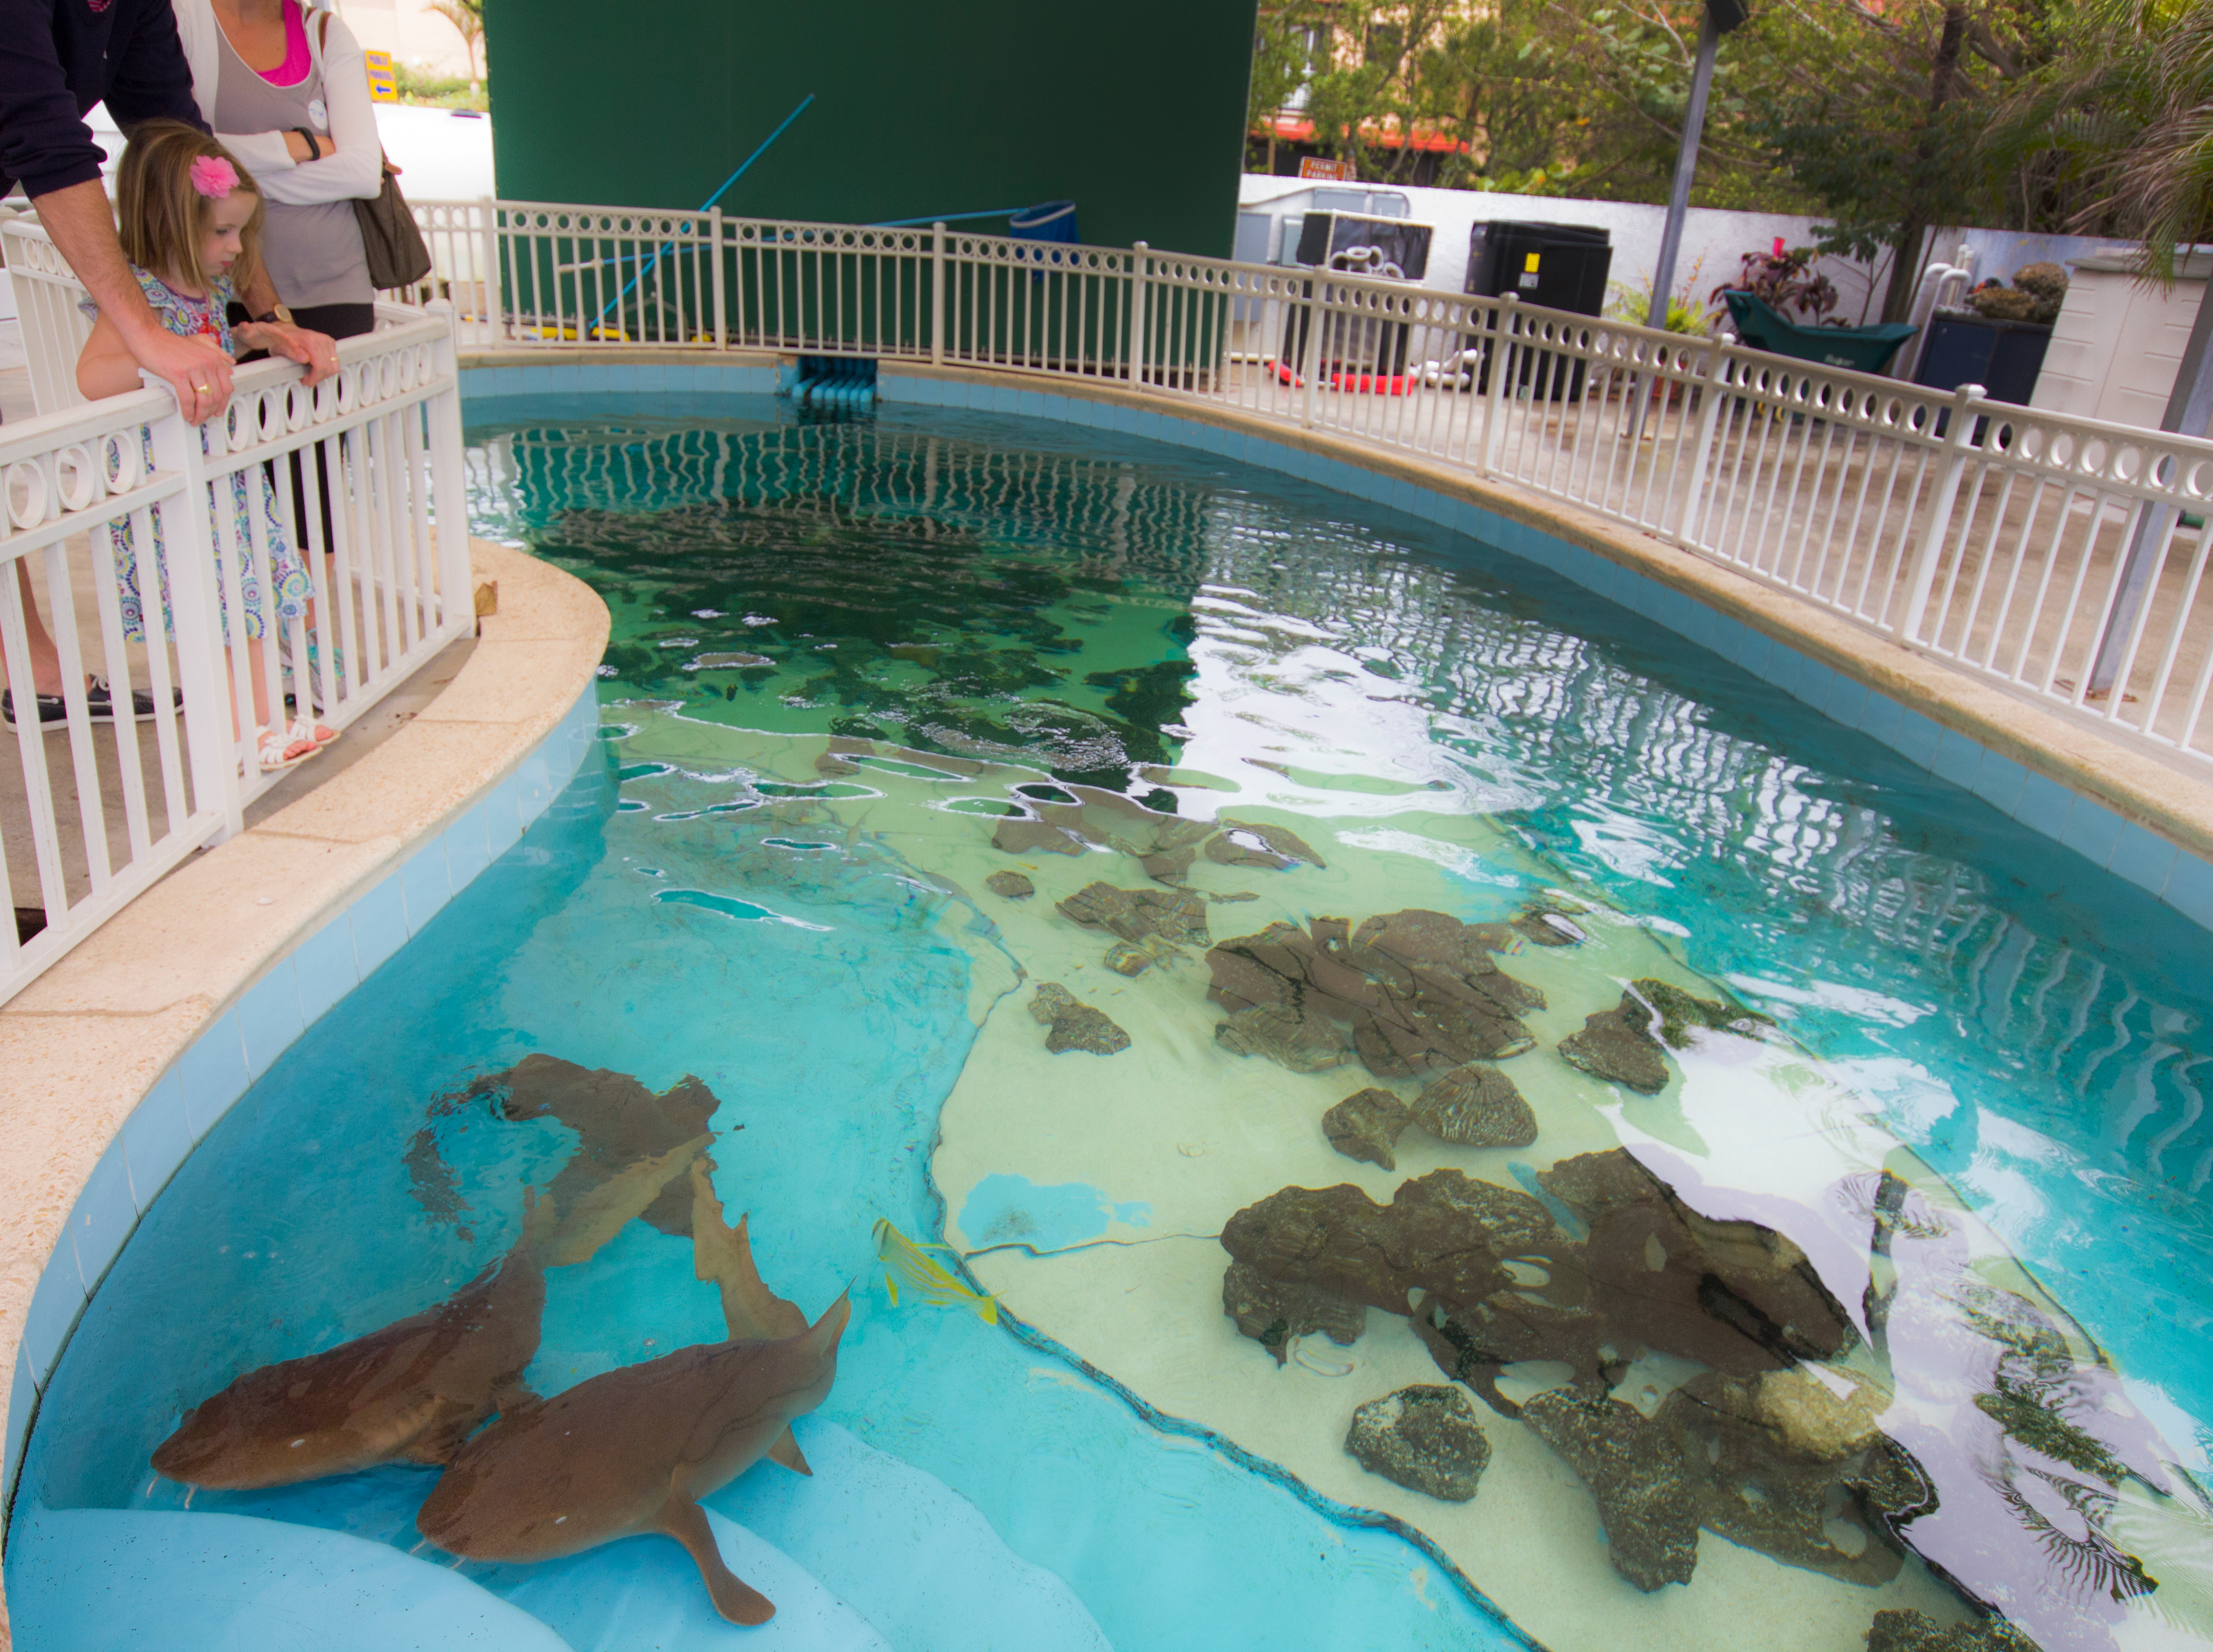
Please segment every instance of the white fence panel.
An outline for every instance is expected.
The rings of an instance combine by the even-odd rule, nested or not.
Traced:
[[[338,344],[340,372],[310,392],[292,364],[272,361],[241,368],[228,409],[201,428],[185,424],[166,387],[88,403],[0,430],[0,632],[16,760],[0,783],[9,826],[0,878],[19,917],[0,933],[0,1003],[11,997],[192,850],[240,828],[243,809],[283,776],[260,769],[254,731],[307,716],[341,730],[438,650],[473,629],[455,344],[450,316],[382,309],[377,332]],[[59,661],[60,716],[46,721],[33,674],[32,627],[46,631]],[[274,575],[288,561],[307,575],[308,600],[284,603]],[[95,702],[87,679],[105,680],[107,704]]]
[[[2105,731],[2213,762],[2205,707],[2213,661],[2213,598],[2204,576],[2209,443],[2045,415],[1707,340],[1335,272],[962,234],[539,204],[419,203],[424,225],[486,251],[440,267],[494,268],[498,286],[472,298],[490,334],[519,342],[595,346],[668,341],[791,353],[917,360],[1116,381],[1166,399],[1203,402],[1426,460],[1582,506],[1652,533]],[[609,304],[616,271],[654,296]],[[696,258],[687,289],[658,269],[680,254]],[[654,320],[654,304],[686,317],[684,329]],[[701,241],[724,248],[700,269]]]

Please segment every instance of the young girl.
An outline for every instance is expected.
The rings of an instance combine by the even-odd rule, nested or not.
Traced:
[[[133,129],[118,176],[119,230],[122,248],[155,315],[174,333],[210,336],[229,354],[259,348],[296,360],[308,359],[311,336],[277,322],[229,325],[226,313],[236,284],[252,273],[263,208],[253,180],[213,139],[180,123],[157,120]],[[255,719],[255,758],[264,771],[292,766],[337,737],[335,731],[303,717],[274,727],[261,654],[268,613],[282,622],[308,618],[313,583],[283,532],[265,468],[255,466],[228,478],[234,533],[230,547],[211,522],[219,563],[237,562],[224,570],[245,610],[243,628]],[[140,387],[138,366],[113,324],[95,312],[94,326],[76,365],[79,388],[90,399],[127,393]],[[125,636],[143,641],[144,623],[136,557],[126,521],[112,536]],[[256,491],[269,566],[260,568],[252,532]],[[155,550],[165,629],[169,622],[167,570],[158,533]],[[227,600],[222,615],[225,647],[235,648]]]

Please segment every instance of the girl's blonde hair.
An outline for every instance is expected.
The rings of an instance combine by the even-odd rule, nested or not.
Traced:
[[[132,126],[117,177],[119,241],[125,258],[155,275],[173,275],[205,291],[212,273],[202,266],[200,246],[211,228],[215,200],[196,190],[190,174],[194,161],[204,156],[228,161],[238,175],[238,189],[255,197],[253,214],[241,231],[242,253],[229,273],[235,290],[243,290],[259,269],[259,238],[265,212],[259,190],[245,168],[212,137],[180,122],[159,119]]]

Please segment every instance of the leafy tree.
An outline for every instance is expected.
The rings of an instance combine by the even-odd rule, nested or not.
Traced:
[[[1874,261],[1887,249],[1892,265],[1881,313],[1887,320],[1904,320],[1919,278],[1928,231],[1936,223],[1972,222],[1990,204],[1996,191],[1982,138],[2008,79],[2021,75],[2021,55],[2005,39],[2021,34],[2022,13],[2006,0],[1889,0],[1876,12],[1853,0],[1788,0],[1770,15],[1765,37],[1771,72],[1753,99],[1746,129],[1834,220],[1821,227],[1819,250]]]
[[[430,9],[445,17],[462,36],[467,51],[472,76],[479,80],[484,76],[481,57],[484,32],[483,9],[484,0],[430,0]]]
[[[2213,7],[2199,0],[2080,0],[2053,21],[2045,59],[2027,74],[1987,137],[1986,150],[2024,182],[2023,201],[2058,219],[2053,227],[2138,240],[2141,273],[2164,284],[2173,283],[2177,247],[2213,238]]]

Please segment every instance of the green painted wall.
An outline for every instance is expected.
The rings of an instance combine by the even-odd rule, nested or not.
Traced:
[[[695,209],[810,90],[817,100],[721,203],[734,214],[864,223],[1076,199],[1083,241],[1227,256],[1231,249],[1255,0],[843,0],[843,3],[609,3],[609,0],[491,0],[486,9],[498,184],[503,198]]]

